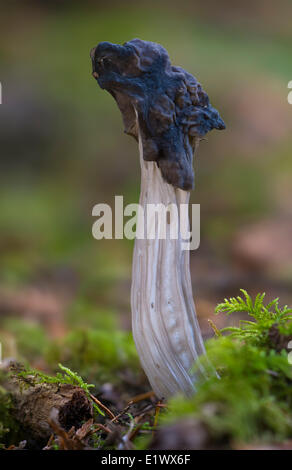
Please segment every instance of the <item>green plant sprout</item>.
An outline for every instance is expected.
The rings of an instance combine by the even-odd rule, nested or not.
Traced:
[[[104,413],[92,399],[90,389],[95,387],[95,385],[86,383],[79,375],[68,368],[59,363],[58,366],[62,371],[64,373],[57,372],[55,376],[48,375],[43,373],[39,371],[31,370],[27,370],[19,372],[18,375],[20,377],[26,378],[31,375],[33,376],[33,381],[36,383],[47,383],[66,384],[70,384],[82,388],[86,393],[88,397],[91,401],[94,409],[103,416],[105,416]]]
[[[221,312],[225,313],[229,315],[236,312],[245,312],[254,319],[254,321],[242,320],[239,321],[239,327],[226,327],[219,330],[209,322],[213,328],[216,335],[218,336],[225,332],[229,333],[233,337],[244,340],[249,339],[252,344],[259,345],[267,345],[270,341],[270,336],[271,328],[276,326],[280,332],[289,334],[289,330],[292,330],[291,325],[287,324],[292,318],[292,309],[286,305],[282,308],[279,307],[279,298],[276,298],[267,304],[264,304],[265,293],[258,293],[254,301],[245,289],[240,289],[243,295],[226,299],[216,307],[215,312],[217,314]]]

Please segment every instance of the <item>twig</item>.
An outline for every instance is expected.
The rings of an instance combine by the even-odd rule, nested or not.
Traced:
[[[135,429],[133,429],[129,436],[129,441],[132,441],[136,436],[142,427],[143,425],[143,423],[141,423],[137,425]]]
[[[157,426],[159,414],[161,408],[160,404],[162,403],[158,402],[155,408],[154,422],[153,427],[152,436],[154,436],[155,430]]]
[[[138,395],[132,398],[129,403],[136,403],[138,402],[152,397],[155,396],[154,390],[153,392],[151,389],[151,391],[144,393]]]
[[[132,405],[141,401],[152,397],[155,395],[153,391],[150,391],[145,393],[137,395],[130,400],[127,405],[117,416],[112,419],[112,422],[114,422],[118,420],[120,418],[129,410]]]
[[[116,421],[124,415],[130,408],[133,404],[135,402],[131,401],[130,401],[126,407],[116,416],[111,420],[112,423]]]
[[[96,430],[99,429],[109,434],[110,434],[114,431],[112,431],[106,426],[102,424],[98,423],[97,425],[96,423]]]
[[[101,402],[93,395],[90,392],[90,397],[94,402],[95,403],[109,416],[112,420],[115,419],[115,415]]]
[[[219,337],[223,335],[222,334],[221,332],[217,327],[214,322],[210,319],[208,319],[208,322],[209,324],[212,328],[214,332],[215,336]]]

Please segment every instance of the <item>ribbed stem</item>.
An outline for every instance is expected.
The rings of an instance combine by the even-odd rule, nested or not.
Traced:
[[[156,395],[160,398],[168,398],[174,394],[181,393],[189,396],[195,392],[196,375],[191,370],[200,355],[206,353],[203,342],[195,311],[189,265],[189,250],[182,250],[182,238],[172,239],[169,235],[169,225],[166,239],[147,239],[147,216],[143,220],[138,218],[138,224],[144,224],[145,239],[136,238],[133,259],[131,299],[133,335],[142,366]],[[140,140],[139,145],[141,169],[141,185],[140,204],[143,208],[146,216],[148,204],[174,204],[179,208],[179,204],[189,204],[189,192],[175,188],[164,181],[156,162],[146,162],[143,158],[143,148]],[[205,373],[201,365],[201,373]]]

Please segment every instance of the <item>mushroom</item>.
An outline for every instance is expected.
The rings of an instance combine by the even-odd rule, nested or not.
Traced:
[[[126,133],[134,137],[139,144],[141,171],[141,185],[140,204],[146,213],[148,204],[162,204],[166,207],[176,207],[181,221],[180,205],[189,203],[189,192],[194,186],[193,154],[199,142],[209,130],[226,128],[218,112],[211,106],[207,95],[194,77],[183,69],[171,65],[167,51],[157,43],[134,39],[121,46],[104,41],[90,51],[93,68],[93,75],[101,88],[106,90],[114,97],[121,112]],[[171,237],[168,225],[166,237],[141,237],[136,236],[133,260],[131,299],[133,336],[142,366],[157,397],[166,399],[178,393],[190,396],[195,392],[198,375],[206,376],[206,371],[198,359],[205,351],[204,345],[195,311],[189,265],[189,250],[184,249],[183,236],[180,223],[177,238]],[[147,216],[138,216],[137,231],[147,229]],[[197,361],[196,373],[193,366]]]

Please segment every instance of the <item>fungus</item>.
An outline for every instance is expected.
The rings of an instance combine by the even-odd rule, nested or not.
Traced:
[[[91,50],[92,74],[101,88],[106,90],[114,97],[121,112],[126,133],[134,137],[139,144],[141,171],[141,191],[139,204],[146,210],[148,204],[163,204],[166,208],[175,205],[181,220],[180,204],[189,204],[189,191],[194,187],[193,154],[200,140],[212,129],[224,129],[225,125],[216,109],[211,106],[208,96],[194,77],[180,67],[172,66],[167,51],[157,43],[134,39],[121,46],[104,41]],[[194,392],[198,374],[206,375],[203,366],[199,364],[197,373],[192,369],[199,356],[205,353],[204,345],[195,311],[189,266],[189,251],[183,248],[183,237],[180,231],[175,239],[170,236],[168,227],[166,237],[142,238],[136,237],[133,260],[131,299],[133,335],[142,366],[156,395],[160,398],[167,398],[180,392],[190,397]],[[147,228],[147,217],[138,220],[137,227]]]

